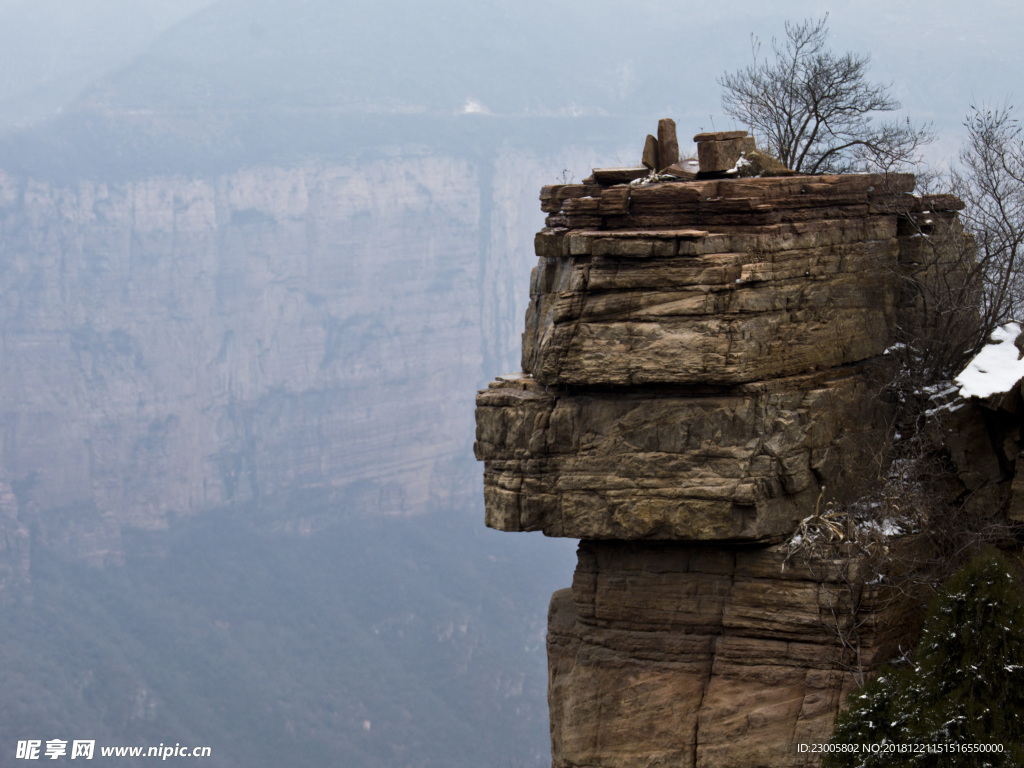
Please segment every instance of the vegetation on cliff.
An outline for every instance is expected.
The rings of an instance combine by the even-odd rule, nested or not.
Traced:
[[[993,552],[974,560],[956,574],[932,602],[919,643],[907,664],[888,667],[866,687],[852,694],[850,709],[839,717],[832,744],[860,745],[858,752],[835,752],[822,763],[827,768],[873,768],[877,766],[1024,766],[1024,591],[1003,556]],[[945,752],[951,744],[959,749],[976,745],[994,745],[1003,752]],[[921,745],[922,751],[901,753],[887,750],[904,745]],[[863,749],[863,745],[880,745],[877,752]]]

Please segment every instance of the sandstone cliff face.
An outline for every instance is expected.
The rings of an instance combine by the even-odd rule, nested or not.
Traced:
[[[848,597],[841,563],[798,564],[783,571],[784,555],[779,547],[742,547],[693,544],[583,541],[572,588],[554,594],[549,613],[549,650],[552,739],[555,766],[702,766],[724,768],[739,766],[798,766],[807,761],[792,745],[827,742],[837,708],[853,684],[834,634],[819,618]],[[876,612],[876,620],[862,638],[863,663],[870,666],[892,655],[900,639],[895,602]]]
[[[850,573],[857,562],[823,557],[792,561],[782,541],[828,499],[849,491],[880,451],[892,417],[881,397],[878,369],[899,318],[912,326],[917,306],[906,279],[920,279],[914,229],[900,225],[925,205],[911,196],[911,176],[787,176],[783,178],[717,179],[618,186],[593,183],[547,187],[540,194],[548,225],[538,234],[520,374],[501,377],[477,396],[477,457],[483,460],[487,525],[506,531],[532,530],[582,539],[573,587],[552,597],[548,635],[553,765],[557,768],[652,768],[656,766],[801,766],[818,764],[795,746],[827,740],[837,709],[856,678],[878,666],[915,630],[913,614],[901,598]],[[955,219],[958,200],[935,197],[926,203],[948,222]],[[852,622],[857,622],[856,661],[849,643]]]
[[[15,492],[0,517],[15,571],[25,550],[16,544],[32,520],[43,542],[93,563],[119,561],[123,531],[163,529],[174,518],[213,506],[262,500],[315,489],[340,493],[350,508],[370,514],[417,514],[433,507],[469,505],[477,487],[466,461],[470,403],[453,396],[467,380],[480,381],[482,368],[512,365],[520,331],[510,320],[527,301],[513,290],[530,269],[519,243],[525,217],[537,217],[532,195],[552,164],[512,147],[479,161],[420,154],[396,155],[367,162],[248,168],[215,178],[166,176],[119,183],[88,180],[65,186],[0,173],[0,391],[0,479]]]
[[[824,483],[834,483],[883,424],[870,382],[861,369],[844,370],[762,381],[705,394],[691,390],[608,392],[550,392],[531,379],[510,378],[496,383],[478,398],[478,452],[487,459],[485,494],[488,525],[501,530],[542,530],[549,535],[576,538],[718,540],[777,540],[793,531],[797,522],[811,511]]]
[[[549,189],[541,202],[549,213],[548,230],[537,237],[541,264],[534,277],[523,347],[523,368],[544,384],[741,383],[800,373],[813,366],[837,366],[883,353],[896,308],[896,217],[884,205],[913,184],[907,177],[846,177],[726,180],[604,189]],[[558,198],[587,191],[587,197]]]
[[[533,274],[522,363],[531,376],[500,381],[478,398],[478,457],[484,458],[488,524],[503,530],[542,530],[551,535],[585,538],[660,538],[694,540],[779,540],[811,511],[823,485],[833,485],[876,444],[887,423],[874,394],[878,385],[862,363],[881,356],[891,341],[899,296],[897,217],[892,203],[913,185],[910,178],[860,176],[710,181],[607,188],[582,186],[546,188],[541,198],[550,224],[536,239],[541,262]]]

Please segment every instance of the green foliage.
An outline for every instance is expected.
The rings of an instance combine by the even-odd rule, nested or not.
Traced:
[[[832,754],[822,763],[825,768],[872,768],[883,766],[925,766],[932,768],[971,766],[1013,767],[1024,766],[1024,591],[1009,571],[1006,561],[996,553],[978,558],[959,572],[933,601],[910,667],[886,669],[869,685],[852,695],[850,709],[839,717],[832,744],[883,745],[878,753],[869,750]],[[934,749],[905,753],[885,751],[885,745],[976,745],[1001,743],[1005,752],[947,752]]]

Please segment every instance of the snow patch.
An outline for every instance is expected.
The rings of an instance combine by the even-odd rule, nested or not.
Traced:
[[[968,397],[986,398],[994,394],[1007,392],[1017,384],[1024,376],[1024,361],[1014,342],[1021,331],[1020,326],[1016,323],[1010,323],[995,330],[990,338],[992,342],[983,348],[954,380],[959,387],[961,396]]]

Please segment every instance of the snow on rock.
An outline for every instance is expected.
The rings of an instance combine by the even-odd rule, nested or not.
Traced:
[[[992,342],[984,347],[955,379],[962,397],[986,398],[994,394],[1006,392],[1013,388],[1024,376],[1024,360],[1014,342],[1022,330],[1017,323],[1010,323],[995,330],[990,338]]]

